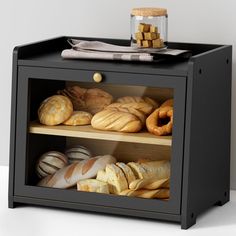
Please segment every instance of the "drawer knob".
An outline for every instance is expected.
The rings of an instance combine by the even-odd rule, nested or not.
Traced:
[[[98,83],[100,83],[102,80],[102,74],[100,73],[94,73],[93,78],[94,81]]]

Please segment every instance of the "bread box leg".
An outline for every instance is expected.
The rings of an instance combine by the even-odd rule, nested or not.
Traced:
[[[193,225],[196,224],[196,215],[194,213],[190,213],[192,214],[182,216],[181,219],[181,229],[187,229]]]

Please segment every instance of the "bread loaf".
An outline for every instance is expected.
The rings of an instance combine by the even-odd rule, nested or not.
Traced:
[[[83,180],[79,180],[77,183],[77,190],[80,191],[95,192],[100,193],[109,194],[109,191],[108,184],[98,180],[94,179],[87,179]]]
[[[121,103],[125,103],[140,102],[144,102],[149,104],[153,106],[154,110],[155,109],[159,107],[159,103],[157,102],[153,99],[149,97],[132,96],[123,96],[125,97],[118,98],[116,102]]]
[[[145,102],[132,102],[130,103],[113,103],[111,104],[107,107],[105,108],[125,108],[130,109],[132,108],[138,110],[142,112],[146,115],[149,115],[153,110],[153,106]]]
[[[39,182],[38,186],[44,187],[61,188],[63,189],[68,188],[75,186],[78,181],[84,179],[92,178],[96,177],[98,171],[101,170],[105,169],[106,165],[111,163],[115,163],[117,161],[116,160],[113,156],[109,155],[104,155],[106,156],[99,156],[78,162],[76,162],[59,170],[54,174],[46,177]]]
[[[166,160],[161,160],[163,161],[153,161],[141,163],[133,162],[129,162],[128,164],[134,173],[137,179],[147,179],[155,177],[157,179],[165,179],[170,177],[170,162]]]
[[[53,174],[60,169],[67,165],[68,165],[68,160],[66,156],[62,153],[57,151],[49,151],[51,152],[47,152],[42,155],[37,162],[36,167],[36,172],[39,178],[42,178]]]
[[[127,112],[134,115],[138,118],[139,118],[142,123],[142,125],[144,125],[146,121],[146,115],[142,112],[138,110],[131,107],[131,108],[114,107],[112,107],[108,106],[104,109],[109,109],[115,111]]]
[[[57,125],[62,123],[66,120],[72,115],[73,111],[73,106],[71,102],[67,97],[59,95],[54,95],[44,100],[41,104],[38,110],[38,116],[40,123],[47,125]]]
[[[173,99],[169,99],[167,100],[163,103],[162,103],[160,107],[163,108],[161,107],[169,106],[173,107],[174,104],[174,100]]]
[[[113,98],[110,94],[106,92],[101,89],[95,88],[88,89],[82,88],[78,86],[72,86],[62,90],[58,91],[58,94],[61,94],[70,98],[73,104],[74,108],[74,110],[85,111],[90,112],[88,113],[94,114],[102,110],[108,105],[112,103]]]
[[[142,123],[138,117],[132,114],[126,112],[116,111],[108,109],[106,109],[94,115],[91,122],[92,127],[96,129],[103,130],[113,131],[128,132],[136,132],[140,131],[142,127]]]
[[[72,115],[67,120],[63,122],[63,124],[72,126],[87,125],[91,124],[92,114],[88,112],[82,111],[74,111]]]
[[[70,164],[75,162],[88,159],[92,157],[92,155],[90,151],[90,150],[83,146],[77,145],[74,146],[70,148],[66,149],[65,154],[67,157]]]

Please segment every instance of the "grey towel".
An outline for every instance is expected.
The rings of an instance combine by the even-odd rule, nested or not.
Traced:
[[[143,52],[139,52],[136,48],[131,47],[119,46],[101,42],[97,41],[86,41],[80,40],[72,39],[67,41],[72,45],[72,49],[67,49],[63,50],[61,55],[63,58],[70,59],[91,59],[114,60],[137,61],[153,61],[153,56],[148,53]]]

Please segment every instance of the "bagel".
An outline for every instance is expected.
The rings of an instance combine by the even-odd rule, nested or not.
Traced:
[[[146,120],[146,126],[149,132],[155,135],[159,136],[168,135],[172,133],[173,123],[173,107],[171,106],[165,106],[157,109],[149,115],[149,116]],[[165,120],[168,119],[169,119],[168,123],[164,124],[161,123]]]

